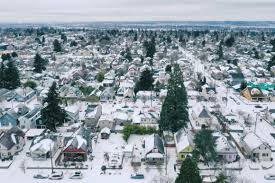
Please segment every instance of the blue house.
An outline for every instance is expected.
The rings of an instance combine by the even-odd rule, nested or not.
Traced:
[[[36,92],[36,91],[28,87],[24,88],[17,88],[15,91],[16,95],[15,96],[15,100],[19,102],[24,102],[30,99],[34,96],[35,96]]]
[[[0,126],[16,126],[17,124],[17,120],[19,116],[12,110],[10,110],[6,112],[1,116],[0,117]]]

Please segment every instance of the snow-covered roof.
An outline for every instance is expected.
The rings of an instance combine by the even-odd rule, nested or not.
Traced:
[[[250,150],[253,150],[257,148],[263,144],[263,142],[261,140],[256,134],[252,133],[248,133],[243,139],[243,140]]]

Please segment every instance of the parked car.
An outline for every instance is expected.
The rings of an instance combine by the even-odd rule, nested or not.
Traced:
[[[143,174],[139,174],[137,173],[135,174],[131,174],[131,179],[144,179],[144,175]]]
[[[70,179],[82,179],[83,177],[83,176],[82,172],[78,171],[77,171],[73,173],[72,173],[70,177]]]
[[[40,173],[36,174],[33,176],[33,178],[38,179],[46,179],[50,176],[47,174],[38,174]]]
[[[51,174],[49,178],[49,179],[54,180],[59,180],[63,179],[63,172],[55,172]]]
[[[275,174],[268,174],[264,175],[264,178],[267,180],[275,180]]]

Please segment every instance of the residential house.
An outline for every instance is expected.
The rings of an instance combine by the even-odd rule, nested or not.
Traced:
[[[29,111],[26,115],[22,116],[21,115],[18,119],[20,128],[23,129],[27,129],[41,127],[38,125],[42,123],[41,118],[41,114],[40,112],[42,108],[42,106],[38,106],[33,109],[34,110]]]
[[[203,87],[202,91],[202,95],[209,101],[214,102],[216,101],[216,92],[217,94],[216,89],[215,87],[208,86],[204,86],[206,87]]]
[[[77,136],[70,138],[65,138],[64,140],[64,144],[66,144],[66,145],[62,153],[64,158],[63,161],[66,162],[71,161],[69,162],[80,161],[86,161],[87,159],[87,154],[88,150],[87,146],[87,142],[84,138],[79,135],[75,135]]]
[[[218,157],[220,161],[231,162],[237,161],[238,153],[235,147],[229,142],[225,136],[220,133],[214,133],[213,136],[216,140],[216,150]]]
[[[256,134],[252,133],[247,133],[241,140],[241,145],[243,150],[246,154],[247,156],[253,160],[266,161],[271,161],[272,159],[271,154],[272,156],[272,153],[270,145],[262,141]]]
[[[14,110],[10,109],[10,110],[3,113],[1,117],[0,115],[0,127],[7,126],[16,126],[18,122],[18,117],[19,117],[17,113]]]
[[[206,106],[200,103],[198,103],[194,106],[193,106],[191,115],[193,119],[195,122],[196,126],[205,127],[209,127],[211,124],[212,118],[209,111]]]
[[[43,160],[47,160],[47,158],[53,157],[56,153],[59,148],[60,148],[62,144],[61,137],[57,135],[50,133],[46,132],[41,135],[34,138],[30,147],[30,155],[33,160],[39,160],[39,161]]]
[[[0,159],[8,159],[12,157],[22,150],[24,145],[25,145],[25,136],[24,132],[17,127],[13,127],[6,132],[2,132],[0,135]]]
[[[107,127],[104,128],[100,131],[101,139],[108,139],[111,133],[111,130]]]
[[[265,100],[265,96],[263,94],[262,90],[258,88],[252,88],[248,87],[244,89],[241,92],[242,96],[246,98],[247,100],[255,102],[261,101]]]
[[[102,114],[100,118],[99,118],[97,126],[100,130],[106,127],[110,128],[108,129],[113,129],[115,125],[115,123],[112,115],[108,114],[103,114],[103,116]]]
[[[103,102],[108,102],[113,101],[115,96],[115,93],[113,89],[114,88],[108,87],[106,88],[104,89],[106,90],[103,90],[100,96],[100,101]]]
[[[188,157],[192,156],[193,146],[193,140],[191,134],[190,134],[183,129],[181,129],[176,133],[174,134],[174,138],[176,146],[177,160],[182,161],[183,161]]]
[[[15,91],[16,94],[14,99],[19,102],[25,102],[35,96],[36,92],[32,88],[28,87],[24,88],[17,88]]]
[[[94,104],[96,105],[90,104],[92,105],[88,105],[86,110],[85,113],[86,111],[85,118],[85,122],[86,126],[93,128],[96,127],[97,124],[99,119],[102,114],[102,106],[99,104]]]
[[[143,146],[144,146],[145,151],[144,158],[146,163],[151,164],[162,164],[164,163],[165,155],[164,149],[164,145],[163,141],[158,134],[152,134],[151,136],[145,137]]]

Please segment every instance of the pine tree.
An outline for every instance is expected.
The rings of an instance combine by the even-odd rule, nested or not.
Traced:
[[[155,39],[153,36],[152,39],[149,41],[145,41],[143,45],[146,51],[146,57],[154,58],[153,57],[156,51]]]
[[[10,90],[15,89],[20,86],[21,82],[20,84],[20,79],[19,72],[17,68],[14,64],[13,61],[9,60],[7,64],[7,68],[5,68],[4,73],[5,88],[10,89]]]
[[[242,90],[243,90],[247,87],[247,83],[244,79],[241,83],[240,88]]]
[[[62,47],[60,42],[56,39],[55,39],[53,43],[55,53],[56,52],[61,52],[62,51]]]
[[[271,68],[271,67],[275,66],[275,54],[268,63],[267,68],[270,72]]]
[[[201,177],[200,176],[199,170],[195,161],[188,157],[183,162],[181,166],[180,173],[177,178],[175,182],[176,183],[201,183],[202,181]]]
[[[229,183],[229,181],[228,181],[226,176],[222,173],[220,174],[218,175],[220,176],[218,176],[216,181],[213,183]]]
[[[161,112],[160,115],[160,129],[163,130],[169,130],[173,132],[173,133],[177,132],[180,128],[188,126],[187,125],[188,120],[189,122],[188,107],[188,103],[186,90],[184,84],[182,73],[178,64],[175,64],[168,83],[168,90],[167,95],[162,106]]]
[[[198,159],[199,159],[200,156],[202,156],[205,163],[208,164],[208,162],[211,162],[216,160],[217,155],[215,149],[216,145],[216,141],[212,134],[212,131],[208,129],[202,129],[202,130],[198,132],[195,136],[194,142],[195,146],[193,153],[195,158]]]
[[[128,60],[130,62],[132,62],[133,59],[132,56],[130,49],[127,47],[125,53],[124,54],[124,58]]]
[[[153,78],[153,74],[147,67],[141,74],[141,75],[138,82],[136,84],[135,89],[135,93],[137,93],[137,92],[142,90],[143,91],[151,91],[153,88],[153,84],[154,80]]]
[[[58,94],[56,90],[56,83],[54,82],[50,88],[46,99],[43,101],[44,107],[41,111],[41,116],[43,124],[47,127],[46,128],[52,131],[56,131],[56,127],[59,126],[60,126],[64,123],[66,118],[66,114],[64,110],[59,106],[60,100]]]
[[[220,42],[219,47],[217,52],[219,60],[223,59],[223,48],[221,43]]]
[[[46,64],[46,60],[42,58],[40,54],[37,53],[34,58],[34,64],[33,62],[34,72],[40,73],[47,68],[45,66]]]
[[[4,73],[5,75],[5,66],[3,61],[1,62],[0,73],[0,88],[5,88],[6,84],[5,77]]]

